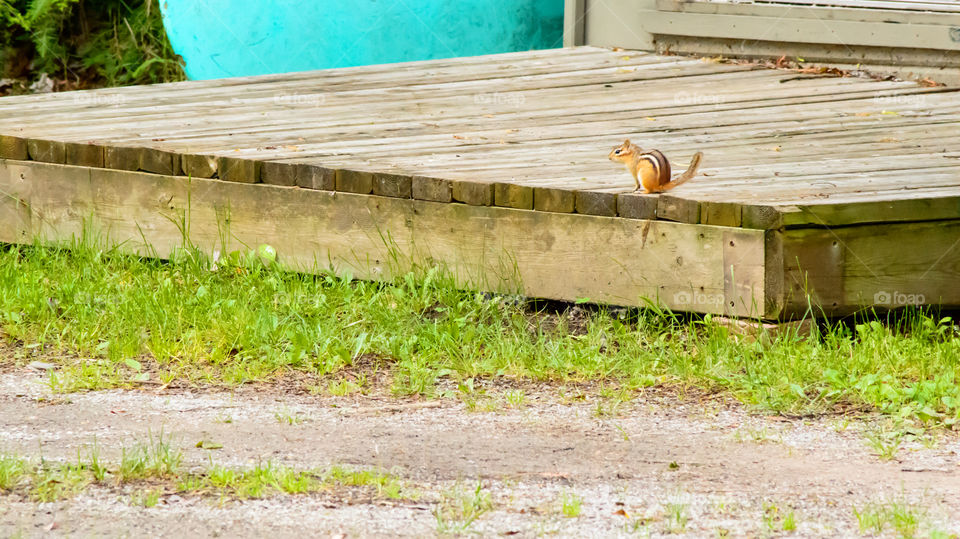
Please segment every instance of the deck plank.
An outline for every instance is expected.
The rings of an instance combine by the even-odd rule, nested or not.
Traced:
[[[952,219],[945,197],[960,184],[960,160],[944,157],[960,151],[956,130],[960,124],[960,101],[956,89],[923,87],[907,82],[825,77],[799,78],[791,71],[593,47],[334,70],[0,99],[0,157],[254,183],[551,212],[658,219],[736,227],[821,226],[813,220],[819,215],[833,225],[882,218],[901,223],[924,204],[938,208],[933,214]],[[635,194],[631,177],[604,157],[610,146],[627,137],[665,152],[678,172],[695,149],[705,153],[702,175],[683,187],[660,198]],[[864,214],[845,208],[863,199]],[[935,193],[936,204],[921,198],[926,192]],[[820,213],[795,208],[823,207]],[[902,195],[902,204],[885,202]],[[882,203],[870,193],[883,193]]]

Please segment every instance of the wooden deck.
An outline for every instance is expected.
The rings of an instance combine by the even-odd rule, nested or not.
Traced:
[[[538,296],[639,305],[651,300],[674,309],[774,318],[802,315],[811,304],[832,315],[870,306],[893,307],[913,302],[960,306],[960,95],[957,88],[922,87],[914,83],[820,76],[732,63],[584,47],[578,48],[256,77],[2,98],[0,107],[0,241],[60,240],[91,226],[135,251],[168,254],[181,240],[175,221],[190,216],[192,242],[207,248],[270,242],[289,266],[305,270],[332,267],[366,278],[387,278],[416,264],[443,263],[466,285]],[[624,138],[664,152],[679,171],[697,149],[705,154],[701,175],[667,195],[635,195],[632,178],[605,155]]]

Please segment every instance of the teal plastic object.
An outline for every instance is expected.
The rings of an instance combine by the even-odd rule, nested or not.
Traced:
[[[185,61],[187,75],[192,79],[207,79],[475,55],[561,47],[564,0],[162,0],[160,4],[167,32],[174,49]]]

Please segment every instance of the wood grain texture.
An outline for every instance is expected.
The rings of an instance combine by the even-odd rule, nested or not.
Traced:
[[[612,192],[590,191],[576,191],[576,212],[582,214],[608,216],[617,216],[617,194]]]
[[[367,194],[372,193],[374,173],[369,171],[342,169],[337,171],[336,178],[336,190],[349,193],[362,194]]]
[[[373,175],[372,189],[373,195],[399,198],[412,198],[412,179],[409,175],[385,173],[377,173]]]
[[[140,169],[144,171],[167,175],[181,175],[181,156],[177,153],[158,149],[148,148],[143,148],[140,152]]]
[[[533,209],[534,193],[532,187],[513,183],[496,183],[494,186],[494,197],[495,205],[505,207],[519,209]]]
[[[268,161],[261,164],[261,181],[266,184],[281,186],[296,186],[297,182],[296,165],[291,163],[277,162]]]
[[[181,154],[181,164],[183,173],[189,177],[198,178],[212,178],[217,176],[218,172],[218,159],[216,156],[191,154]]]
[[[781,237],[783,267],[782,316],[802,316],[812,303],[815,309],[831,316],[849,314],[864,309],[875,308],[880,310],[901,308],[913,305],[939,305],[948,308],[960,306],[960,287],[956,285],[960,269],[960,251],[956,242],[960,234],[960,220],[917,223],[897,223],[850,226],[828,229],[795,229],[776,233]]]
[[[960,93],[957,88],[928,88],[909,82],[835,77],[719,61],[587,47],[403,64],[79,92],[0,98],[0,157],[223,180],[473,205],[773,230],[872,223],[960,219],[960,137]],[[672,192],[650,198],[633,193],[633,180],[623,167],[606,159],[607,151],[625,138],[665,153],[678,170],[696,150],[705,153],[701,174]],[[710,15],[715,4],[672,2],[683,15]],[[782,12],[786,7],[724,4],[722,9]],[[916,24],[937,24],[929,15],[916,14]],[[817,18],[796,14],[810,24],[822,24]],[[644,99],[624,102],[623,95],[642,95]]]
[[[638,193],[620,193],[617,198],[617,211],[619,216],[634,219],[657,219],[657,209],[659,202],[658,195],[650,195]]]
[[[296,184],[300,187],[308,189],[312,189],[332,191],[336,189],[336,182],[337,172],[336,170],[314,165],[302,164],[298,164],[296,170]]]
[[[27,146],[30,159],[41,162],[62,164],[66,162],[66,149],[63,142],[41,139],[27,139]]]
[[[411,196],[417,199],[438,202],[452,202],[453,198],[452,185],[449,181],[437,178],[421,176],[415,176],[411,178]]]
[[[219,178],[223,180],[231,182],[250,183],[256,183],[260,181],[260,177],[261,161],[224,156],[217,159],[217,169]]]
[[[141,161],[141,148],[134,147],[114,146],[104,146],[104,166],[108,168],[122,170],[135,171],[140,169]]]
[[[0,134],[0,158],[20,160],[27,160],[29,157],[26,140],[20,137],[12,135],[6,135]]]
[[[103,168],[104,164],[104,149],[102,146],[90,143],[83,143],[69,142],[64,144],[64,159],[66,164],[89,167]]]
[[[576,206],[576,192],[568,189],[544,187],[538,187],[534,189],[534,209],[538,211],[556,212],[563,213],[574,213]]]
[[[452,196],[453,200],[470,205],[479,206],[490,206],[494,204],[494,185],[482,182],[458,181],[452,181]]]

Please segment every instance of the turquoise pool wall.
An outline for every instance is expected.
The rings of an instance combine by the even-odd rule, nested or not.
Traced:
[[[160,5],[173,49],[185,59],[187,75],[192,79],[207,79],[475,55],[560,47],[562,43],[563,0],[327,0],[305,1],[280,0],[161,0]]]

